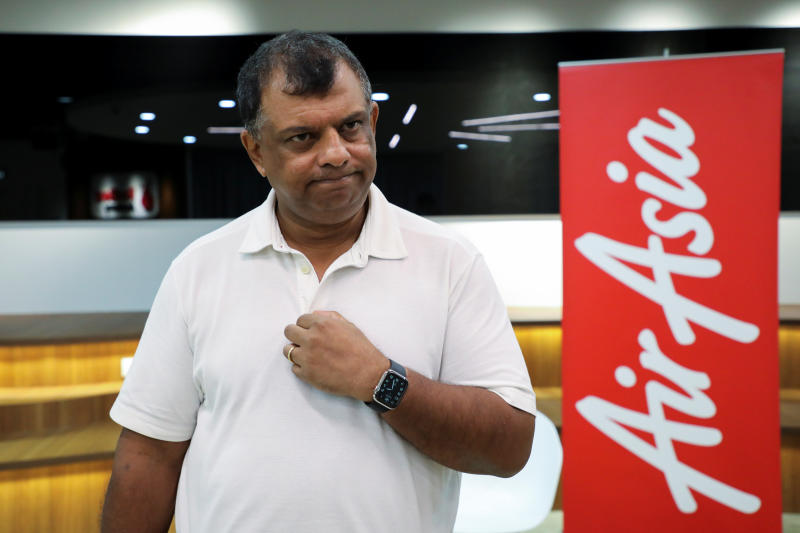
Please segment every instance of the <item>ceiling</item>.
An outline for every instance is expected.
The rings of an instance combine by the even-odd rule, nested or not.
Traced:
[[[278,33],[294,28],[335,33],[380,32],[506,33],[587,30],[658,30],[727,27],[800,27],[800,3],[792,0],[593,0],[510,0],[502,2],[488,2],[484,0],[406,0],[402,1],[368,0],[328,3],[317,0],[296,0],[289,2],[254,0],[228,0],[224,2],[208,0],[73,0],[3,0],[0,32],[114,35],[236,35]]]
[[[225,160],[221,151],[244,158],[237,135],[209,135],[208,126],[239,127],[238,110],[217,108],[217,100],[231,98],[239,65],[267,36],[295,27],[331,32],[344,40],[362,61],[377,90],[386,90],[392,97],[382,104],[377,138],[384,168],[426,165],[427,156],[491,161],[548,175],[534,182],[557,184],[557,130],[514,132],[512,144],[469,142],[469,151],[458,151],[463,141],[449,137],[452,130],[474,131],[461,123],[466,119],[558,109],[558,62],[567,61],[688,54],[771,48],[786,48],[783,175],[795,175],[800,166],[798,129],[800,82],[800,2],[736,0],[649,1],[567,0],[556,2],[511,0],[503,3],[472,0],[409,1],[402,3],[360,0],[335,5],[299,0],[290,4],[259,0],[136,2],[73,0],[1,0],[0,47],[8,52],[0,62],[4,79],[0,94],[6,104],[0,127],[0,171],[7,170],[6,189],[16,183],[13,176],[64,172],[68,191],[74,178],[90,170],[70,167],[74,161],[101,167],[166,163],[173,175],[183,173],[184,154],[208,155],[201,165]],[[401,122],[411,103],[419,107],[410,125]],[[553,99],[547,102],[534,102],[531,95],[548,91]],[[196,135],[198,144],[184,151],[183,136]],[[141,122],[140,112],[155,112],[156,121]],[[23,167],[33,160],[51,165],[33,170]],[[138,136],[135,126],[149,125],[150,133]],[[458,172],[489,172],[466,165]],[[395,134],[401,137],[395,150],[388,145]]]

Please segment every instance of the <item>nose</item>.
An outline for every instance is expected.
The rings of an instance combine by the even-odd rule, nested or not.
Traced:
[[[319,144],[320,150],[318,158],[318,162],[320,166],[327,166],[340,167],[346,164],[349,159],[349,153],[345,143],[338,131],[334,130],[324,135]]]

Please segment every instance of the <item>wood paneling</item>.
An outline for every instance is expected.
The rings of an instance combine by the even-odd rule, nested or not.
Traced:
[[[119,428],[107,419],[119,381],[120,358],[134,354],[137,340],[117,341],[61,343],[0,346],[0,463],[7,451],[6,470],[0,470],[0,532],[29,533],[45,531],[92,533],[98,531],[99,515],[111,467],[110,459],[98,460],[92,457],[112,454]],[[800,323],[783,323],[779,335],[779,356],[783,431],[781,452],[784,512],[800,512],[800,430],[794,429],[800,426]],[[561,419],[561,327],[557,324],[515,324],[515,330],[537,393],[539,408],[560,426]],[[52,461],[69,463],[31,466]],[[560,508],[561,495],[559,490],[555,507]]]
[[[513,326],[528,368],[532,383],[537,387],[561,387],[561,351],[562,335],[560,325],[521,324]]]
[[[121,388],[122,380],[96,383],[64,385],[29,387],[0,387],[0,406],[23,405],[94,397],[106,395],[117,394]]]
[[[27,469],[0,471],[0,533],[31,533],[42,532],[89,533],[99,531],[99,519],[106,487],[110,476],[111,460],[102,460]]]
[[[103,390],[108,382],[120,382],[120,358],[134,354],[138,340],[66,343],[36,345],[0,346],[0,388],[9,399],[16,395],[9,389],[17,388],[17,398],[29,393],[42,396],[57,390],[38,387],[54,387],[77,386],[58,400],[54,397],[40,403],[0,406],[0,436],[3,440],[31,436],[45,436],[75,428],[87,426],[95,422],[107,419],[107,414],[115,396],[113,391]],[[83,387],[95,388],[96,396],[83,397],[88,391]]]
[[[0,387],[23,386],[50,386],[93,383],[120,380],[120,357],[133,355],[138,343],[135,339],[120,341],[67,343],[11,346],[0,346]]]
[[[112,457],[122,428],[105,416],[105,420],[101,420],[87,425],[44,436],[31,436],[14,439],[4,439],[0,441],[0,470],[36,466],[47,464],[74,462],[92,459],[106,459]]]
[[[800,322],[780,324],[778,336],[779,356],[780,386],[783,389],[800,389]]]
[[[783,512],[800,513],[800,431],[796,430],[784,430],[781,435],[781,455]]]

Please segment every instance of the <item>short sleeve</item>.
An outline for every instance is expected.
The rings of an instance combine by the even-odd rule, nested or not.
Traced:
[[[193,434],[198,410],[202,397],[193,378],[193,354],[188,339],[187,329],[176,281],[175,264],[173,263],[164,278],[153,303],[131,366],[118,396],[110,411],[111,418],[122,426],[152,438],[175,442],[189,440]]]
[[[508,316],[507,310],[482,256],[476,254],[471,262],[458,278],[451,289],[440,380],[449,383],[481,387],[493,391],[514,407],[535,415],[536,403],[527,368]]]

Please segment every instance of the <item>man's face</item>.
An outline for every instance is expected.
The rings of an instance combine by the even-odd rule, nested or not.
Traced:
[[[331,90],[325,96],[297,96],[284,93],[285,75],[280,69],[274,73],[270,82],[263,90],[261,98],[262,114],[267,117],[259,132],[259,138],[255,139],[246,132],[242,133],[242,141],[251,159],[259,172],[267,177],[276,194],[279,215],[308,228],[342,223],[357,215],[363,206],[376,171],[375,131],[379,107],[373,102],[366,102],[357,76],[345,63],[339,62]]]

